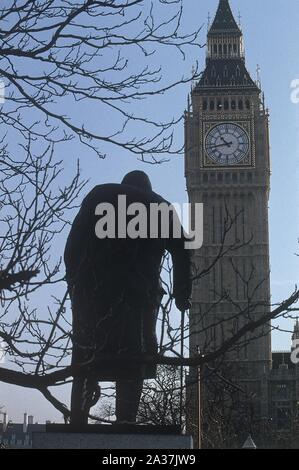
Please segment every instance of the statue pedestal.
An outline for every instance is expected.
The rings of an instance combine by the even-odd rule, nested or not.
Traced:
[[[78,428],[70,425],[54,425],[46,425],[46,432],[33,433],[32,438],[32,448],[37,449],[105,449],[107,450],[114,449],[193,449],[192,437],[181,434],[180,428],[173,426],[157,426],[135,425],[89,425]]]

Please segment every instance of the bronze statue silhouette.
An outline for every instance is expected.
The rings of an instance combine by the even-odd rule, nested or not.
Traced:
[[[74,373],[71,402],[71,424],[82,425],[88,422],[89,411],[99,397],[98,388],[98,381],[116,381],[116,414],[117,422],[135,422],[141,395],[143,380],[147,378],[155,378],[157,366],[131,363],[128,359],[125,365],[118,360],[123,356],[156,355],[158,348],[156,334],[156,322],[160,303],[163,296],[163,290],[159,281],[161,260],[166,249],[171,254],[173,262],[173,293],[178,309],[183,310],[190,307],[191,285],[190,251],[184,248],[184,233],[182,228],[180,239],[171,236],[167,239],[162,238],[160,232],[158,238],[110,238],[100,239],[96,236],[95,227],[99,217],[95,215],[95,208],[100,203],[109,203],[118,209],[118,195],[126,195],[127,205],[134,203],[143,203],[148,210],[150,203],[169,203],[153,191],[148,176],[140,171],[133,171],[125,176],[121,184],[106,184],[97,186],[86,196],[72,226],[65,249],[66,278],[72,303],[73,321],[73,348],[72,365],[91,363],[102,355],[112,356],[116,360],[97,367],[84,368],[84,373]]]

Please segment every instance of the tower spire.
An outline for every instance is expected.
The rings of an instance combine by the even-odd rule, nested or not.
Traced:
[[[233,14],[228,0],[219,0],[219,4],[214,20],[210,29],[209,34],[213,34],[214,33],[218,34],[220,32],[233,32],[242,35],[242,33],[235,19]]]
[[[219,3],[217,11],[211,26],[208,32],[208,51],[207,55],[208,59],[244,59],[243,35],[241,30],[237,23],[233,14],[228,0],[219,0]]]
[[[218,8],[210,27],[208,30],[207,43],[206,69],[197,85],[200,87],[241,87],[248,89],[259,90],[256,84],[252,79],[246,68],[243,38],[243,34],[235,18],[230,6],[229,0],[219,0]]]

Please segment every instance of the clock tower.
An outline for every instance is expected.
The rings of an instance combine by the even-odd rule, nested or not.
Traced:
[[[269,133],[267,112],[259,81],[253,81],[246,67],[242,32],[233,15],[228,0],[220,0],[217,12],[208,32],[206,66],[197,84],[193,86],[185,118],[185,172],[190,203],[203,202],[204,208],[203,247],[194,253],[194,263],[200,275],[193,288],[193,304],[190,314],[190,352],[195,355],[198,348],[204,353],[215,351],[250,321],[259,319],[270,310],[268,207],[270,181]],[[266,377],[271,367],[271,339],[269,327],[265,326],[244,338],[226,353],[221,369],[222,375],[253,399],[255,423],[268,417],[268,395]],[[213,397],[203,391],[211,375],[202,372],[202,397],[201,404],[203,411]],[[198,417],[198,408],[195,413]]]

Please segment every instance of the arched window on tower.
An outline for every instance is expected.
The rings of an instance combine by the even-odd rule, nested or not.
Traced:
[[[226,99],[224,102],[224,110],[229,110],[229,101]]]
[[[232,53],[232,46],[231,42],[228,46],[229,53],[230,57]]]
[[[236,71],[236,76],[239,77],[240,77],[240,68],[241,67],[237,66]]]
[[[217,44],[214,44],[214,54],[217,54],[218,49],[217,48]]]
[[[238,103],[238,106],[239,110],[243,110],[244,106],[243,104],[243,100],[241,98]]]
[[[227,44],[224,44],[223,51],[224,49],[224,55],[227,55]]]
[[[219,44],[219,55],[222,55],[222,44]]]
[[[231,108],[232,110],[236,110],[236,102],[237,101],[233,100],[231,102]]]
[[[203,110],[206,111],[208,107],[208,105],[207,100],[204,100],[203,103]]]
[[[222,101],[223,100],[219,99],[217,101],[217,110],[222,110]]]
[[[215,78],[216,76],[216,69],[213,65],[211,72],[211,77]]]
[[[228,69],[226,65],[225,65],[223,73],[224,77],[226,77],[227,79],[228,75]]]
[[[233,50],[236,55],[237,52],[237,44],[234,44],[233,46]]]
[[[215,102],[212,98],[210,101],[210,109],[212,112],[215,108]]]
[[[246,109],[249,110],[250,110],[250,101],[247,99],[245,103]]]

